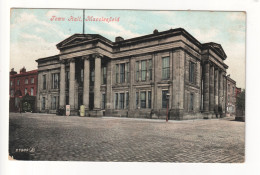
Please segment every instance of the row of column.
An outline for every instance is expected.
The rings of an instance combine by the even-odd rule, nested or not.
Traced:
[[[203,111],[206,112],[213,112],[220,104],[223,109],[224,92],[223,90],[223,86],[224,80],[223,82],[224,71],[220,70],[216,67],[215,67],[208,62],[206,62],[204,66],[204,72],[203,91]]]
[[[99,110],[102,108],[100,107],[101,103],[100,101],[101,97],[100,89],[101,83],[101,55],[97,54],[95,54],[94,56],[93,54],[95,61],[95,71],[94,92],[94,110]],[[90,71],[90,56],[85,56],[81,58],[84,59],[84,73],[83,94],[83,104],[88,111],[89,107],[89,99]],[[75,58],[71,58],[73,59],[68,59],[69,63],[70,70],[69,73],[69,102],[70,108],[71,110],[75,110]],[[66,99],[65,90],[65,83],[66,85],[65,78],[65,61],[63,60],[61,61],[60,72],[60,107],[64,107],[66,105],[65,103]]]

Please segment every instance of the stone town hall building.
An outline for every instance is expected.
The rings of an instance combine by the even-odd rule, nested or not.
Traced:
[[[115,43],[102,36],[97,34],[74,34],[56,45],[61,52],[57,55],[36,60],[38,64],[38,81],[37,108],[39,112],[55,113],[59,107],[63,107],[69,103],[72,115],[78,115],[80,105],[86,106],[86,116],[100,116],[104,115],[109,116],[132,117],[159,118],[165,118],[168,103],[170,119],[211,118],[222,112],[225,113],[226,96],[225,98],[226,73],[227,65],[223,62],[227,57],[221,45],[213,42],[205,43],[201,43],[186,31],[180,28],[159,32],[156,30],[151,34],[125,40],[121,37],[116,37]]]

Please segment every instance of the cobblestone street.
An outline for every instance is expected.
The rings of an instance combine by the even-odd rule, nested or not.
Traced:
[[[89,161],[144,162],[240,162],[244,162],[244,145],[245,123],[234,121],[230,118],[205,120],[171,121],[167,123],[162,120],[139,119],[119,118],[107,117],[99,118],[77,117],[69,117],[46,114],[16,113],[10,113],[9,140],[9,153],[14,159],[27,160],[58,160]]]

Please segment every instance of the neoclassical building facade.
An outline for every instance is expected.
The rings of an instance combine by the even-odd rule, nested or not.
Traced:
[[[229,67],[223,62],[227,57],[221,45],[213,42],[207,43],[201,43],[197,40],[185,30],[180,28],[159,32],[155,29],[152,34],[125,40],[121,37],[116,37],[114,42],[98,34],[75,34],[57,44],[60,53],[57,55],[36,60],[38,64],[38,81],[37,108],[39,112],[55,113],[57,109],[66,105],[70,105],[71,115],[77,115],[81,105],[85,105],[85,116],[110,116],[129,117],[158,118],[165,119],[168,108],[169,119],[174,119],[179,120],[197,118],[213,118],[225,112],[226,100],[226,69]]]

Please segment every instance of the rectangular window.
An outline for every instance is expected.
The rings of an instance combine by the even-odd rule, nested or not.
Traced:
[[[194,83],[195,83],[195,78],[194,73],[195,67],[195,63],[194,63],[190,61],[189,68],[189,82]]]
[[[119,83],[119,64],[116,64],[116,83]]]
[[[43,75],[43,89],[46,89],[46,75]]]
[[[230,96],[228,94],[228,104],[230,101]]]
[[[42,97],[42,110],[45,110],[45,97]]]
[[[142,92],[140,93],[141,103],[141,108],[146,108],[146,92]]]
[[[123,63],[124,64],[120,64],[120,83],[124,83],[125,81],[125,64]]]
[[[17,85],[20,85],[20,80],[17,80]]]
[[[101,105],[102,109],[105,109],[106,101],[106,94],[102,94],[102,107]]]
[[[136,61],[136,66],[135,64],[136,72],[136,81],[139,81],[139,61]]]
[[[34,94],[34,88],[32,86],[30,95],[33,96]]]
[[[66,71],[66,73],[65,77],[66,75],[65,79],[66,85],[66,89],[69,89],[69,71]]]
[[[129,70],[129,63],[126,63],[126,81],[128,84],[129,80],[129,73],[130,75]]]
[[[148,108],[151,108],[151,91],[148,91]]]
[[[13,86],[13,83],[14,82],[10,81],[10,86]]]
[[[27,88],[25,88],[25,94],[24,95],[28,94],[27,93]]]
[[[129,92],[127,92],[126,95],[126,108],[128,108],[129,104]]]
[[[56,96],[52,96],[51,104],[51,108],[52,110],[56,110],[57,97]]]
[[[141,80],[144,81],[146,80],[146,70],[147,72],[146,67],[146,59],[145,61],[141,61]]]
[[[231,92],[230,85],[229,83],[228,86],[228,92]]]
[[[118,93],[115,93],[115,109],[118,109]]]
[[[14,90],[11,90],[11,97],[14,97]]]
[[[163,57],[162,60],[162,79],[165,79],[163,80],[168,79],[170,78],[170,70],[169,61],[169,57]]]
[[[233,85],[233,96],[235,93],[235,89]]]
[[[25,84],[28,84],[28,79],[25,79]]]
[[[124,109],[124,93],[120,93],[120,107],[119,105],[120,109]]]
[[[58,73],[54,73],[53,75],[52,73],[52,89],[58,89],[59,87],[59,74]]]
[[[107,68],[106,67],[102,67],[102,84],[106,84],[107,82]]]
[[[90,85],[94,85],[95,77],[95,70],[93,68],[90,73]]]
[[[167,98],[168,90],[163,90],[162,93],[162,108],[167,108],[167,104],[168,102]]]
[[[152,59],[149,59],[148,62],[148,74],[149,80],[152,80]]]
[[[31,84],[34,84],[34,78],[31,78]]]
[[[193,104],[194,94],[192,92],[190,95],[190,100],[189,111],[193,111]]]
[[[81,67],[80,78],[81,83],[83,83],[84,79],[84,69],[82,68]]]
[[[139,92],[136,92],[136,109],[138,109],[139,105]]]
[[[66,105],[69,105],[69,95],[66,95]]]

